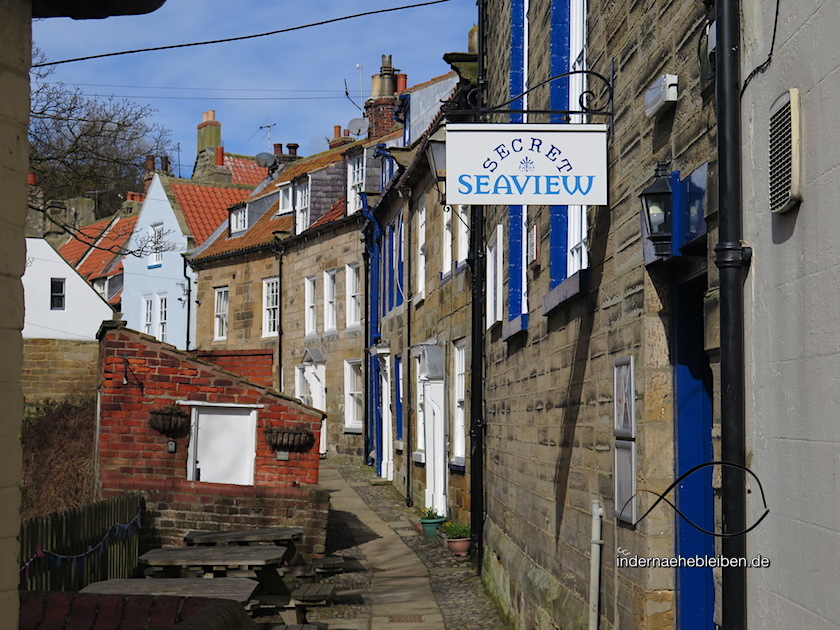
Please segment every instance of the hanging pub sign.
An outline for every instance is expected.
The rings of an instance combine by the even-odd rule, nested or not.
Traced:
[[[607,205],[607,126],[600,124],[473,124],[449,123],[446,127],[446,198],[448,204],[555,205]]]

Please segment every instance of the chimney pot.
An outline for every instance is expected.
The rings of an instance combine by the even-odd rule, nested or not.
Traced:
[[[297,151],[299,147],[299,144],[295,143],[287,143],[286,147],[289,153],[289,155],[295,156],[297,155]]]
[[[397,93],[400,94],[406,91],[407,87],[407,75],[404,73],[398,73],[397,76]]]
[[[165,173],[169,173],[170,169],[170,164],[169,157],[165,155],[161,157],[161,170]]]
[[[283,147],[282,143],[274,143],[273,146],[273,151],[275,156],[281,156],[283,153]]]
[[[339,138],[341,135],[341,126],[339,125],[334,125],[334,138]]]
[[[155,156],[150,154],[146,156],[145,167],[148,172],[151,172],[155,170]]]
[[[349,137],[350,135],[350,130],[348,129],[344,129],[343,135],[346,137]]]
[[[208,121],[214,121],[215,119],[215,110],[211,109],[212,110],[208,110],[207,114],[208,118]]]
[[[28,185],[33,186],[37,185],[37,174],[33,173],[29,173],[27,177]]]
[[[215,166],[224,166],[224,146],[216,146],[215,149]]]

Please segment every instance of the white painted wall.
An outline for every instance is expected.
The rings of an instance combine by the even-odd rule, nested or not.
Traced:
[[[840,484],[840,307],[840,122],[835,107],[840,100],[840,57],[836,40],[840,24],[840,4],[834,0],[811,0],[796,3],[782,2],[773,58],[766,72],[756,75],[743,97],[744,237],[755,252],[746,284],[748,462],[765,487],[770,514],[748,538],[748,555],[762,554],[771,560],[771,568],[747,570],[749,628],[787,628],[840,629]],[[783,215],[771,215],[768,209],[768,110],[778,95],[793,86],[801,91],[803,111],[804,200],[799,209]],[[744,77],[767,58],[773,32],[775,0],[750,0],[744,3],[745,59],[741,68]],[[756,487],[748,498],[750,524],[761,514]]]
[[[144,332],[143,300],[147,295],[153,298],[153,311],[152,334],[158,338],[158,297],[167,295],[167,328],[166,341],[180,349],[186,349],[187,326],[190,326],[191,348],[195,347],[195,315],[197,305],[193,302],[190,309],[190,323],[187,322],[186,284],[182,254],[187,248],[187,239],[182,232],[158,175],[155,175],[140,211],[132,243],[128,248],[133,249],[139,247],[138,239],[148,237],[152,224],[162,223],[166,242],[172,245],[173,250],[162,252],[162,263],[158,266],[153,266],[149,257],[126,256],[123,261],[124,271],[124,285],[122,297],[122,309],[128,328]],[[191,279],[194,301],[196,275],[191,269],[187,268],[187,273]]]
[[[103,320],[113,319],[114,311],[99,295],[45,240],[38,238],[26,238],[26,268],[23,277],[25,312],[23,338],[28,339],[39,338],[56,339],[95,340],[97,332]],[[51,309],[51,278],[64,278],[64,309]]]

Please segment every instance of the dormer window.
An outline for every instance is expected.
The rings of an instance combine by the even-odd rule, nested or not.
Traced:
[[[230,212],[230,230],[232,234],[243,231],[247,229],[247,207],[242,207]]]
[[[305,230],[309,227],[310,209],[310,195],[309,180],[307,179],[295,184],[294,186],[295,196],[296,222],[297,233],[299,233]]]
[[[361,194],[364,189],[364,153],[355,157],[348,159],[347,173],[348,173],[347,193],[348,205],[347,209],[348,214],[359,211],[362,207]]]
[[[293,189],[292,185],[288,185],[280,189],[280,201],[278,214],[284,214],[292,212],[293,208],[292,200],[293,198]]]

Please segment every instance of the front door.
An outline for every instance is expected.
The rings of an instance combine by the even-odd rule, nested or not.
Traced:
[[[676,477],[681,475],[697,465],[712,461],[712,374],[704,345],[704,295],[707,280],[702,276],[674,286],[674,328],[675,364],[674,369],[675,389]],[[684,567],[677,569],[677,627],[681,630],[713,630],[714,592],[711,568]],[[678,485],[676,497],[678,509],[696,525],[708,531],[714,531],[712,468],[708,466],[694,473]],[[699,531],[676,514],[676,554],[681,557],[714,556],[714,538]]]
[[[423,398],[425,426],[426,468],[426,506],[434,507],[439,514],[447,514],[446,485],[447,477],[446,426],[444,412],[444,385],[442,380],[428,380],[422,382],[424,393]]]
[[[194,407],[192,429],[188,450],[188,480],[243,485],[254,485],[254,466],[256,442],[256,410],[241,408],[219,407]]]

